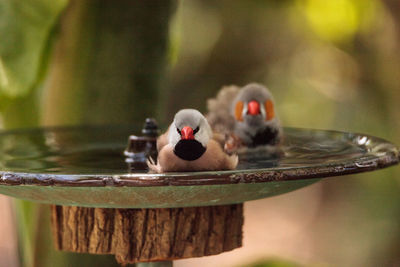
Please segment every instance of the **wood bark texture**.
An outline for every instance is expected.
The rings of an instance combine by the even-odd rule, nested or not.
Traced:
[[[114,254],[119,263],[124,264],[139,262],[158,261],[214,255],[240,247],[242,243],[243,204],[202,207],[153,209],[114,209],[59,206],[52,205],[52,225],[55,245],[57,249],[66,251],[97,254]]]

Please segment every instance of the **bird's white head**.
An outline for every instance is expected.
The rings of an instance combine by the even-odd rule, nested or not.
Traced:
[[[241,89],[233,102],[232,107],[232,114],[237,122],[238,123],[245,123],[249,125],[258,125],[273,124],[276,120],[276,116],[274,108],[274,103],[272,95],[267,88],[259,84],[255,83],[252,83],[247,85]]]
[[[198,111],[194,109],[183,109],[177,112],[171,125],[169,129],[169,143],[175,147],[179,141],[184,140],[194,140],[200,143],[204,147],[206,147],[208,142],[212,136],[212,131],[210,126],[204,116]]]

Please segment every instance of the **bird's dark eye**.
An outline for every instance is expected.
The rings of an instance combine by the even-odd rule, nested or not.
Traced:
[[[199,131],[199,127],[198,126],[195,130],[194,128],[193,134],[195,134]]]
[[[180,132],[179,128],[176,128],[178,133],[179,133],[180,136],[181,134],[181,130]]]

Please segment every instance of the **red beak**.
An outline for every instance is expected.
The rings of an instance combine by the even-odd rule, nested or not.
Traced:
[[[256,115],[260,114],[260,106],[258,102],[254,100],[248,103],[248,113],[251,115]]]
[[[186,126],[182,128],[181,133],[181,139],[184,140],[193,140],[194,138],[193,129],[191,127],[187,126]]]

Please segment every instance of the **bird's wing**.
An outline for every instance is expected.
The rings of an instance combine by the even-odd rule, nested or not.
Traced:
[[[225,144],[225,135],[217,132],[214,132],[212,138],[214,140],[218,143],[219,143],[222,148],[224,148]]]
[[[237,95],[239,91],[240,87],[233,85],[229,86],[225,86],[220,90],[215,98],[208,99],[207,103],[208,113],[206,117],[213,131],[224,134],[230,133],[234,130],[235,120],[231,113],[232,102]]]
[[[212,138],[207,145],[207,149],[203,156],[196,160],[191,163],[191,167],[195,170],[230,170],[235,169],[238,163],[238,156],[234,154],[235,155],[229,155],[223,151],[223,148],[215,141]]]
[[[163,147],[168,144],[168,136],[169,130],[171,126],[170,126],[166,132],[158,137],[157,140],[157,151],[160,152]]]

